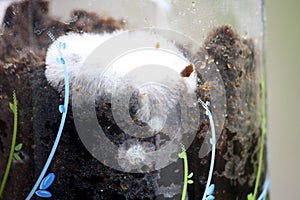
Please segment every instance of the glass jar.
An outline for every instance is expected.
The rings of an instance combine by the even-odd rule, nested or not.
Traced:
[[[269,181],[267,148],[266,101],[264,62],[264,1],[203,0],[199,1],[164,0],[141,0],[35,1],[13,1],[4,12],[0,38],[0,147],[1,199],[30,199],[36,196],[58,199],[246,199],[269,199]]]

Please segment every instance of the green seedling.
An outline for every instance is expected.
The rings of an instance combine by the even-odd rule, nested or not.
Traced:
[[[18,161],[22,160],[21,159],[20,155],[19,157],[19,153],[22,149],[23,145],[24,144],[20,143],[16,146],[15,145],[13,156],[13,158],[17,160]]]
[[[16,149],[20,151],[22,147],[22,144],[15,146],[16,142],[17,131],[18,117],[17,100],[15,91],[13,91],[13,103],[9,103],[9,106],[12,111],[14,115],[13,133],[12,140],[11,148],[7,164],[3,179],[1,183],[0,190],[0,198],[2,198],[3,193],[7,180],[11,166],[13,157],[15,157],[17,161],[19,157],[20,158],[18,154],[16,154],[17,156],[17,159],[14,155],[16,150]]]
[[[267,124],[266,115],[266,105],[265,98],[266,100],[265,87],[265,82],[263,81],[261,82],[262,96],[262,118],[261,127],[262,131],[260,144],[259,161],[258,167],[255,184],[254,191],[253,193],[248,194],[247,199],[248,200],[255,200],[255,199],[257,195],[259,184],[261,176],[261,171],[263,159],[264,148],[266,133],[266,122]]]
[[[193,172],[189,174],[188,171],[188,161],[187,157],[186,150],[183,144],[181,144],[182,148],[182,152],[178,154],[179,158],[183,159],[184,163],[184,183],[183,187],[182,196],[181,200],[185,200],[186,199],[187,187],[188,184],[193,184],[193,180],[189,179],[193,177]]]

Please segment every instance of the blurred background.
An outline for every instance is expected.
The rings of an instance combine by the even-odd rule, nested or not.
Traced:
[[[300,54],[300,39],[299,35],[300,27],[300,21],[299,23],[300,14],[299,10],[300,6],[300,0],[288,0],[284,1],[278,0],[266,0],[266,12],[267,16],[266,31],[266,57],[267,63],[268,93],[269,135],[269,140],[271,159],[270,163],[271,171],[271,196],[273,200],[286,199],[300,199],[299,195],[300,183],[300,155],[299,146],[300,136],[298,128],[300,108],[300,76],[299,78],[300,68],[299,62]]]
[[[300,199],[297,189],[300,189],[300,150],[299,152],[300,135],[297,130],[297,126],[300,122],[298,114],[300,113],[300,68],[299,64],[300,60],[300,21],[299,23],[300,14],[299,10],[300,6],[300,0],[266,0],[266,55],[268,90],[268,109],[269,131],[268,133],[269,141],[271,177],[271,196],[272,200],[290,199]],[[2,20],[4,8],[10,1],[0,0],[0,18]]]

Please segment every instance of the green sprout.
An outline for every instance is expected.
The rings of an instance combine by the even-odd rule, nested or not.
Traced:
[[[188,162],[187,157],[186,150],[183,144],[181,144],[182,148],[182,152],[178,154],[179,158],[180,158],[184,160],[184,183],[183,187],[182,196],[181,200],[185,200],[186,199],[187,187],[188,184],[193,184],[193,180],[190,180],[191,177],[192,179],[193,173],[192,171],[189,175],[188,172]]]
[[[247,200],[255,200],[255,199],[257,195],[259,184],[261,176],[261,171],[263,159],[264,147],[266,132],[266,122],[267,124],[266,115],[266,105],[265,98],[266,100],[265,87],[265,82],[263,81],[261,82],[262,98],[262,119],[261,126],[262,132],[260,146],[259,159],[259,163],[256,178],[254,190],[254,192],[249,194],[248,193]]]
[[[3,179],[1,183],[0,190],[0,198],[2,198],[3,193],[6,183],[10,169],[12,162],[13,157],[15,157],[16,160],[18,160],[19,156],[16,152],[20,151],[22,148],[22,144],[15,146],[16,142],[17,130],[18,114],[17,107],[17,100],[15,91],[13,91],[13,103],[9,103],[9,106],[12,111],[14,115],[13,133],[12,140],[11,148],[9,156],[8,161],[4,175]],[[18,156],[15,156],[16,155]]]
[[[19,153],[22,149],[23,145],[24,144],[20,143],[16,146],[15,145],[13,156],[13,158],[17,160],[18,161],[22,160],[21,159],[20,155],[19,157]]]

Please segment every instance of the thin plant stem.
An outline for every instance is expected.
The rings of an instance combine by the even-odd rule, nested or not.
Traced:
[[[259,184],[261,176],[261,171],[263,159],[264,148],[266,133],[266,122],[267,124],[266,115],[266,103],[265,84],[264,79],[261,83],[262,97],[262,118],[261,127],[262,131],[260,144],[259,161],[257,173],[256,178],[253,195],[252,194],[248,195],[248,200],[253,200],[256,198],[258,191]]]
[[[10,106],[14,114],[14,118],[13,133],[11,147],[9,156],[8,161],[4,175],[3,180],[0,187],[0,198],[2,198],[3,193],[7,180],[11,166],[14,152],[14,150],[16,142],[17,130],[18,119],[17,104],[17,100],[15,91],[13,91],[13,104],[10,104]]]
[[[254,199],[257,195],[259,183],[261,175],[261,171],[263,156],[264,149],[263,147],[265,142],[265,138],[266,137],[262,136],[260,147],[259,162],[258,171],[255,184],[254,194],[253,197],[254,195]]]
[[[261,82],[262,96],[262,133],[261,137],[262,137],[260,145],[259,163],[257,176],[256,179],[254,193],[254,198],[256,197],[258,190],[259,183],[261,175],[261,170],[263,159],[264,146],[265,142],[266,128],[266,115],[265,94],[265,85],[264,81]]]
[[[182,153],[180,153],[179,157],[183,159],[184,161],[184,181],[182,193],[182,197],[181,200],[185,200],[186,198],[187,189],[188,179],[188,162],[185,148],[182,144]]]

